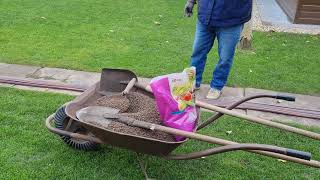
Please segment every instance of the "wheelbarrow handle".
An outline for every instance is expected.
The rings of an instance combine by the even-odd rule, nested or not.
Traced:
[[[182,136],[188,138],[194,139],[206,142],[213,144],[225,145],[234,145],[238,144],[240,146],[233,146],[239,148],[239,150],[244,149],[249,149],[247,151],[256,153],[276,158],[279,158],[306,165],[320,168],[320,162],[316,161],[309,161],[311,158],[311,154],[307,152],[300,151],[279,147],[268,145],[257,144],[243,145],[239,144],[239,143],[213,137],[185,131],[156,124],[146,122],[123,116],[111,114],[105,114],[104,117],[109,120],[120,122],[126,124],[130,126],[137,127],[154,131],[154,130],[168,133],[169,134]],[[232,148],[226,151],[231,151],[233,147]],[[224,150],[222,148],[222,153]]]
[[[297,128],[279,123],[274,122],[263,119],[258,117],[247,115],[230,110],[216,106],[200,101],[196,101],[196,105],[202,108],[210,110],[215,111],[232,116],[244,119],[248,121],[254,122],[260,124],[261,124],[272,127],[281,129],[298,134],[317,140],[320,140],[320,134],[313,132]]]
[[[309,161],[311,160],[311,153],[290,149],[273,146],[269,145],[259,144],[252,144],[243,143],[239,144],[234,144],[226,145],[209,149],[197,152],[193,152],[188,154],[170,155],[165,158],[171,159],[180,160],[192,159],[199,158],[211,155],[228,152],[231,151],[244,150],[248,151],[249,150],[256,150],[265,151],[282,154],[285,155]]]
[[[302,135],[316,140],[320,140],[320,134],[305,130],[286,125],[283,124],[270,121],[257,117],[243,114],[227,109],[216,106],[200,101],[196,101],[196,106],[198,106],[202,108],[214,111],[236,117],[244,119],[248,121],[254,122],[260,124],[261,124],[272,127],[285,130],[294,133]],[[135,86],[148,92],[152,93],[150,86],[145,86],[139,83],[136,83]],[[291,99],[284,96],[278,96],[276,97],[282,98]]]
[[[278,99],[288,101],[290,101],[294,102],[295,101],[295,97],[294,96],[282,95],[276,95],[275,98]]]
[[[281,95],[276,95],[264,94],[260,94],[258,95],[254,95],[245,97],[241,99],[240,100],[233,103],[226,107],[226,109],[231,110],[235,108],[244,103],[253,99],[264,98],[272,98],[285,100],[290,101],[295,101],[295,97],[291,96]],[[199,130],[207,126],[213,122],[217,119],[224,115],[224,114],[219,112],[214,115],[210,117],[204,122],[201,123],[197,128],[197,130]]]
[[[300,159],[311,160],[311,155],[312,157],[311,153],[297,150],[293,149],[286,149],[286,155],[293,157],[299,158]]]

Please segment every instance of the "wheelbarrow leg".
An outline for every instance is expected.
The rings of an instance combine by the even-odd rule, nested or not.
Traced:
[[[139,163],[139,165],[141,169],[141,170],[143,173],[146,180],[150,180],[150,179],[147,173],[147,165],[143,159],[141,158],[143,158],[143,154],[140,153],[136,153],[136,156]]]
[[[199,158],[204,157],[211,155],[222,153],[230,151],[240,150],[244,150],[250,152],[251,152],[262,155],[271,157],[285,160],[305,165],[313,167],[320,168],[320,162],[312,160],[306,160],[293,157],[285,155],[272,152],[263,151],[259,150],[250,150],[250,148],[247,148],[245,144],[230,144],[232,145],[227,145],[209,149],[201,151],[189,153],[187,154],[173,154],[163,157],[167,159],[178,160],[186,160]],[[236,146],[239,145],[239,147]],[[250,144],[249,147],[251,146]]]

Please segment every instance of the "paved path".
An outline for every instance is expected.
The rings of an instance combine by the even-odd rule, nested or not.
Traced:
[[[79,71],[55,68],[51,68],[31,66],[20,65],[0,63],[0,76],[5,76],[17,78],[38,79],[50,82],[56,82],[80,86],[84,88],[90,87],[100,79],[100,73],[96,73]],[[296,102],[290,102],[280,101],[273,99],[268,99],[264,98],[251,101],[252,102],[262,103],[286,107],[293,107],[298,108],[311,109],[320,111],[320,97],[306,95],[285,93],[286,94],[296,96]],[[287,122],[296,122],[307,125],[320,127],[320,120],[301,118],[257,111],[249,110],[239,110],[240,112],[261,117],[266,119]],[[253,88],[237,88],[225,87],[222,96],[219,100],[230,101],[242,98],[250,95],[263,94],[273,94],[284,93]],[[42,91],[64,93],[74,95],[79,95],[80,93],[76,92],[60,90],[48,89],[5,84],[0,84],[0,86],[14,87],[21,89]],[[198,94],[197,98],[207,102],[211,103],[213,102],[204,98],[210,86],[205,84],[201,88]],[[140,82],[148,83],[151,80],[147,78],[139,78]]]
[[[288,19],[286,15],[276,1],[277,0],[254,0],[253,9],[253,21],[254,29],[260,31],[265,31],[288,32],[295,33],[316,34],[320,34],[320,25],[295,24],[291,23]]]

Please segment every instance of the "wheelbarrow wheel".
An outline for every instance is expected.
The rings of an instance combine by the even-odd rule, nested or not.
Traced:
[[[66,130],[68,127],[67,131],[73,132],[76,133],[88,135],[92,135],[87,129],[83,127],[78,124],[74,123],[70,126],[69,123],[71,119],[65,112],[65,106],[61,106],[56,112],[54,116],[54,122],[56,129]],[[89,141],[73,138],[69,136],[65,136],[61,135],[62,140],[68,145],[73,148],[79,150],[89,151],[92,150],[98,150],[99,148],[99,144],[91,141]]]

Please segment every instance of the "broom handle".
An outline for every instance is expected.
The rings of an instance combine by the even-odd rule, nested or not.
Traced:
[[[248,121],[254,122],[260,124],[261,124],[272,127],[285,130],[291,132],[305,136],[316,140],[320,140],[320,134],[305,130],[286,125],[279,123],[274,122],[257,117],[249,115],[243,114],[230,110],[216,106],[200,101],[196,101],[196,106],[198,106],[202,108],[218,112],[232,116],[244,119]],[[143,84],[136,83],[135,86],[142,89],[146,90],[148,92],[152,93],[151,87],[142,85]]]

